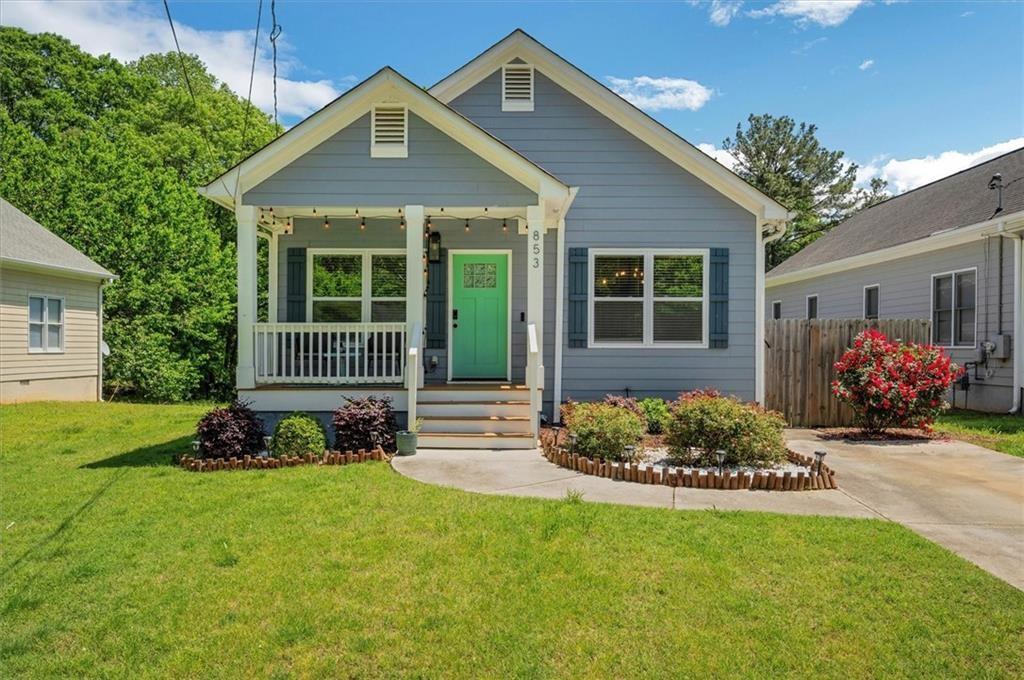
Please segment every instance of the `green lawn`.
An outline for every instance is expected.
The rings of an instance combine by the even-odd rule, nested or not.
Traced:
[[[992,449],[1024,458],[1024,417],[1013,415],[983,413],[967,411],[952,411],[942,415],[938,418],[934,429],[938,432]]]
[[[201,406],[39,404],[0,408],[2,507],[0,577],[0,668],[4,677],[105,676],[216,677],[291,676],[627,677],[631,676],[1020,677],[1024,674],[1024,594],[900,526],[884,522],[729,512],[685,512],[484,496],[427,486],[401,477],[381,463],[329,468],[195,474],[168,466],[170,453],[187,449]]]

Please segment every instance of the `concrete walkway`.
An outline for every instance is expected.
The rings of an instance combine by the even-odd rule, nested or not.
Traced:
[[[957,553],[1018,588],[1024,589],[1024,460],[961,442],[851,443],[823,440],[812,430],[793,430],[786,432],[790,448],[806,454],[824,446],[829,452],[828,463],[836,470],[840,491],[803,492],[723,491],[643,485],[592,477],[560,468],[548,462],[536,451],[423,450],[411,457],[394,457],[392,465],[399,473],[420,481],[482,493],[561,499],[571,490],[582,493],[584,500],[675,509],[720,509],[887,519],[902,524]]]

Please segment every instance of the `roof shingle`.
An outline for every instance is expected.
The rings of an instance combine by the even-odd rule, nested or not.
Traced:
[[[113,274],[92,260],[59,237],[42,226],[2,198],[0,198],[0,260],[7,262],[21,263],[94,275],[98,278],[114,278]]]

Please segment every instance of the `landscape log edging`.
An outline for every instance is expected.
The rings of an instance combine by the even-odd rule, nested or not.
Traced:
[[[729,490],[813,491],[838,488],[835,472],[823,462],[819,471],[815,471],[813,458],[787,449],[787,455],[790,462],[807,467],[806,471],[779,471],[767,469],[733,473],[729,471],[720,474],[714,470],[631,463],[598,458],[592,459],[575,454],[545,439],[541,454],[552,464],[585,474],[630,482],[690,488]]]
[[[199,458],[186,454],[178,457],[178,465],[185,470],[195,472],[208,472],[226,470],[256,470],[277,469],[307,465],[314,466],[345,465],[370,461],[390,462],[391,456],[379,446],[369,452],[362,448],[355,452],[350,450],[345,452],[326,450],[320,455],[309,453],[303,456],[266,457],[247,455],[241,457],[219,458]]]

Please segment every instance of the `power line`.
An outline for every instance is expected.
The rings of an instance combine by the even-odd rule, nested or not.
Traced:
[[[277,49],[276,42],[282,31],[282,27],[278,24],[276,16],[276,0],[271,0],[272,28],[270,34],[270,40],[272,45],[273,77],[274,124],[276,129],[278,126],[278,108],[277,85]]]
[[[262,12],[263,0],[259,0],[256,27],[254,38],[251,67],[243,126],[240,145],[235,159],[237,164],[245,150],[248,132],[255,67],[257,56]],[[233,199],[237,204],[237,196],[239,185],[240,174],[236,173],[235,190],[233,194]]]

